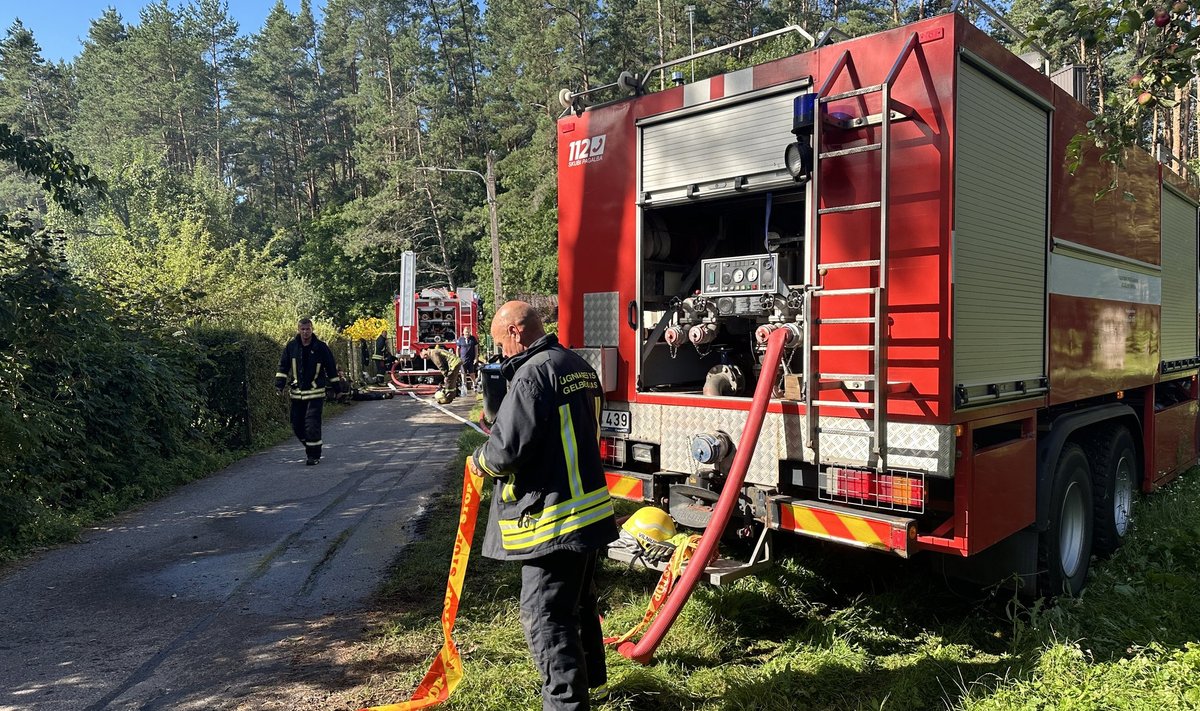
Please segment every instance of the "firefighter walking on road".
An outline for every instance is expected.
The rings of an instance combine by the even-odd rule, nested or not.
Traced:
[[[282,353],[275,381],[277,391],[282,395],[286,386],[290,397],[290,418],[293,431],[304,447],[306,456],[306,465],[315,465],[320,462],[322,446],[321,423],[326,386],[336,386],[340,379],[334,356],[328,346],[314,334],[311,318],[302,318],[298,321],[296,337],[289,341]]]
[[[599,455],[598,422],[602,393],[596,373],[582,358],[561,346],[555,335],[546,335],[539,317],[530,304],[517,301],[505,303],[494,317],[490,333],[508,359],[500,371],[510,383],[488,440],[468,459],[472,467],[495,481],[482,554],[493,559],[521,561],[520,619],[530,651],[541,675],[543,710],[590,709],[589,688],[599,697],[606,692],[607,673],[593,577],[600,549],[618,537],[614,513]]]

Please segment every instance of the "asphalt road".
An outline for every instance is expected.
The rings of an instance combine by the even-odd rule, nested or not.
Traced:
[[[0,574],[0,710],[205,709],[264,708],[274,686],[289,675],[300,648],[317,649],[362,633],[359,611],[397,554],[411,538],[424,501],[442,485],[462,424],[405,396],[386,401],[362,402],[324,424],[325,454],[320,466],[305,467],[301,447],[293,440],[243,460],[164,499],[85,531],[81,542],[50,550]],[[463,398],[450,407],[464,416],[471,405]]]

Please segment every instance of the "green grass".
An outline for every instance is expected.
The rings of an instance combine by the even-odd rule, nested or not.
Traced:
[[[917,560],[908,562],[803,540],[787,540],[784,561],[766,573],[723,588],[700,586],[665,639],[652,664],[643,668],[610,651],[608,659],[613,698],[598,708],[627,710],[690,709],[1155,709],[1200,708],[1200,482],[1195,471],[1160,494],[1140,500],[1137,527],[1129,543],[1107,561],[1094,561],[1089,587],[1080,599],[1022,604],[1006,592],[990,594],[941,578]],[[460,491],[450,484],[431,510],[426,538],[408,547],[381,599],[385,611],[373,637],[354,651],[370,680],[348,693],[347,702],[391,703],[408,698],[441,641],[438,619]],[[447,706],[456,709],[540,709],[537,678],[517,620],[518,566],[472,556],[456,632],[468,675]],[[639,619],[658,575],[606,562],[598,576],[609,635],[621,633]],[[466,432],[459,444],[463,456],[482,439]],[[479,521],[477,545],[486,522]]]

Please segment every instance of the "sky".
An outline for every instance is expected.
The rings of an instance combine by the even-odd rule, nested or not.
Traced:
[[[0,38],[4,35],[15,19],[19,18],[24,25],[31,30],[42,51],[42,57],[51,62],[73,59],[82,50],[81,39],[86,37],[91,21],[100,16],[108,6],[115,7],[126,23],[137,23],[140,9],[147,4],[147,0],[0,0]],[[228,0],[229,12],[239,24],[239,33],[245,36],[260,30],[276,0]],[[286,5],[293,14],[299,9],[300,0],[285,0]],[[325,4],[319,0],[312,3],[319,20],[319,10]],[[186,3],[181,0],[170,0],[170,5],[176,9]]]

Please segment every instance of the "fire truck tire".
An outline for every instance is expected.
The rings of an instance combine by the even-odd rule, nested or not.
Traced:
[[[1078,595],[1083,588],[1087,575],[1092,550],[1093,528],[1093,506],[1091,468],[1084,450],[1077,443],[1069,442],[1063,446],[1055,468],[1051,489],[1049,526],[1040,534],[1038,554],[1039,590],[1042,595],[1051,596],[1062,594]]]
[[[1138,459],[1133,438],[1128,429],[1122,424],[1103,428],[1095,435],[1089,445],[1093,475],[1093,491],[1095,500],[1093,550],[1097,556],[1108,556],[1117,549],[1131,530],[1132,518],[1139,475]]]

